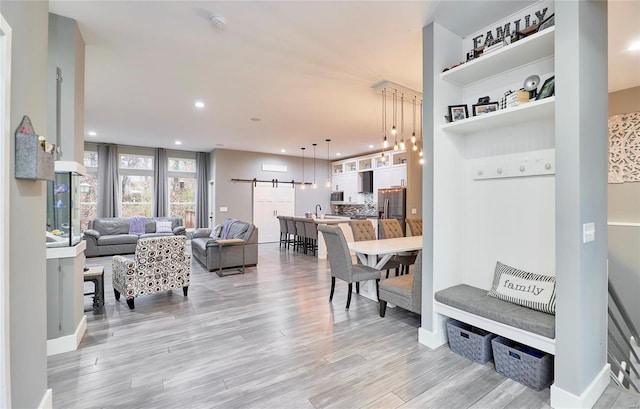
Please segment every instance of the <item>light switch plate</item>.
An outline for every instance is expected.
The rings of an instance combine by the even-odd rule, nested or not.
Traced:
[[[583,243],[586,243],[591,242],[595,240],[595,225],[592,221],[592,223],[587,223],[583,224]]]
[[[417,210],[416,208],[412,208],[411,210],[411,214],[415,214],[413,215],[417,214]]]
[[[220,207],[220,212],[227,212],[228,210],[228,208],[226,207]]]

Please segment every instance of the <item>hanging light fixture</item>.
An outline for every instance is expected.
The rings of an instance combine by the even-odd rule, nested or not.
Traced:
[[[420,141],[420,145],[419,158],[420,156],[419,162],[421,165],[424,164],[423,143],[423,113],[422,102],[421,100],[420,107],[420,126],[419,131]]]
[[[332,187],[331,178],[331,165],[330,161],[329,144],[331,140],[332,139],[326,139],[327,145],[327,158],[328,168],[327,179],[325,185],[328,189]]]
[[[306,148],[303,147],[301,148],[302,152],[302,177],[301,188],[302,190],[306,189],[305,179],[304,174],[305,169],[304,166],[304,153]]]
[[[411,141],[413,145],[413,150],[417,150],[416,143],[416,131],[415,133],[416,127],[416,98],[414,95],[413,104],[413,130],[411,138]]]
[[[397,133],[396,125],[397,109],[397,90],[394,89],[393,102],[393,125],[391,130],[391,134],[395,137]],[[397,137],[396,139],[396,144],[397,142]]]
[[[313,189],[317,189],[316,178],[316,148],[317,144],[315,143],[312,144],[313,148],[313,172],[314,170],[313,177],[313,182],[312,187]]]
[[[386,133],[386,89],[383,89],[382,94],[382,119],[383,141],[383,149],[387,149],[388,143]]]
[[[401,132],[400,149],[404,151],[406,147],[404,137],[404,94],[402,94],[401,97]]]

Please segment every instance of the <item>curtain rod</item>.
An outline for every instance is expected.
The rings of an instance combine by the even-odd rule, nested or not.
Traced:
[[[295,185],[307,184],[311,184],[310,183],[302,182],[296,182],[295,180],[287,181],[279,181],[278,179],[266,180],[259,180],[255,178],[253,179],[242,179],[232,178],[231,181],[234,182],[244,182],[253,183],[256,187],[258,182],[265,183],[272,183],[273,187],[278,187],[278,184],[292,184],[292,188],[295,188]]]

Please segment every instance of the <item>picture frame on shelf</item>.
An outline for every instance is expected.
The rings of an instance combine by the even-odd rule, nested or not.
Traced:
[[[477,116],[493,112],[499,110],[499,102],[488,102],[490,103],[473,104],[472,107],[473,116]]]
[[[553,76],[545,80],[545,81],[540,89],[540,91],[537,96],[535,100],[540,100],[554,95],[555,93],[555,76]]]
[[[469,117],[468,110],[468,108],[466,104],[462,104],[460,105],[452,105],[448,106],[449,116],[451,122],[454,122],[465,119]]]

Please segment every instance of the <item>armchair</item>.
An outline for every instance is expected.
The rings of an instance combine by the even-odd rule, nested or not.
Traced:
[[[134,309],[134,298],[139,296],[152,294],[171,290],[182,287],[184,296],[187,296],[190,279],[191,255],[185,252],[186,236],[165,236],[161,237],[143,238],[138,240],[135,251],[135,258],[131,259],[115,255],[112,260],[112,279],[115,297],[118,301],[121,294],[124,294],[129,308]]]

